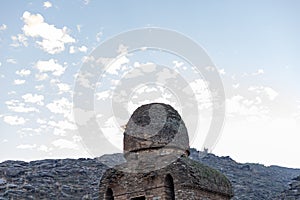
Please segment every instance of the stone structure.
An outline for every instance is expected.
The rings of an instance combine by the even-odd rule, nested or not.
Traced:
[[[189,154],[189,142],[187,130],[178,112],[169,105],[155,103],[141,106],[134,112],[126,126],[124,134],[124,155],[127,162],[109,169],[105,172],[100,181],[100,189],[99,198],[107,200],[166,200],[183,199],[187,200],[208,199],[220,200],[223,199],[230,199],[233,195],[232,187],[228,179],[219,172],[215,170],[188,158]]]

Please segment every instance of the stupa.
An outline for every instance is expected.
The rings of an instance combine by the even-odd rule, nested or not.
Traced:
[[[99,198],[107,200],[192,200],[209,199],[214,200],[227,200],[233,198],[233,192],[231,184],[225,176],[216,170],[204,165],[189,158],[189,139],[187,130],[183,121],[177,111],[169,105],[160,103],[153,103],[144,105],[136,109],[127,123],[124,134],[124,155],[126,162],[109,169],[104,174],[101,178],[99,186]]]

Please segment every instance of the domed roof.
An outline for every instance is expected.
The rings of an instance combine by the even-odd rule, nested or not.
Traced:
[[[189,140],[187,130],[183,121],[177,111],[171,106],[166,104],[160,103],[153,103],[149,104],[143,105],[135,110],[128,122],[124,134],[124,152],[135,152],[151,150],[164,148],[171,149],[182,150],[183,154],[189,151]]]

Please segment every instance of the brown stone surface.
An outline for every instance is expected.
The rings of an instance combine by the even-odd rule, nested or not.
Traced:
[[[218,171],[194,161],[188,158],[189,152],[189,140],[187,130],[183,121],[177,111],[169,105],[154,103],[141,106],[134,112],[126,126],[124,137],[124,154],[127,162],[116,166],[107,170],[102,177],[100,181],[100,186],[99,198],[109,200],[166,200],[183,199],[187,200],[208,199],[230,199],[233,195],[232,187],[228,179]]]
[[[186,157],[182,157],[173,163],[162,169],[145,173],[129,173],[119,170],[125,167],[121,165],[113,169],[114,168],[109,169],[102,177],[100,184],[100,199],[105,199],[105,193],[109,187],[114,191],[114,199],[119,200],[124,199],[129,199],[140,196],[144,196],[148,199],[153,199],[153,197],[160,197],[160,199],[168,199],[167,190],[166,177],[171,176],[173,180],[173,184],[175,196],[175,199],[202,199],[205,197],[209,199],[230,199],[233,195],[231,184],[225,176],[215,170],[190,159]]]
[[[153,103],[151,104],[144,105],[135,110],[128,122],[124,134],[124,153],[143,151],[149,149],[167,148],[172,149],[180,149],[185,154],[189,149],[189,140],[187,130],[183,121],[177,111],[169,105],[165,104]]]

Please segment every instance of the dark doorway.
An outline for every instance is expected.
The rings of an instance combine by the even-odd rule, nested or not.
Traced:
[[[169,174],[168,174],[165,179],[165,183],[167,198],[167,200],[175,200],[175,197],[174,184],[172,176]]]
[[[136,197],[130,199],[132,200],[145,200],[145,196],[139,196],[141,197]]]
[[[111,188],[108,188],[105,195],[105,200],[114,200],[113,192]]]

